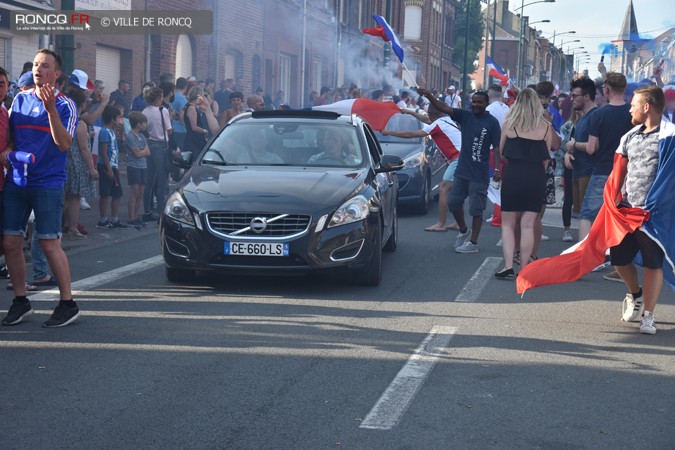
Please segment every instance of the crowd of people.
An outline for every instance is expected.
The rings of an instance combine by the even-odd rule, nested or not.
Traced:
[[[564,196],[562,204],[563,242],[584,241],[605,202],[605,187],[612,171],[622,167],[620,189],[614,194],[619,208],[648,209],[647,196],[660,171],[659,132],[669,133],[675,108],[675,85],[664,85],[657,70],[653,80],[630,84],[622,73],[607,73],[602,62],[598,68],[603,77],[597,81],[585,76],[572,80],[569,93],[555,94],[555,86],[547,80],[520,90],[508,89],[508,101],[504,101],[501,86],[493,85],[486,91],[476,91],[471,97],[470,111],[460,109],[453,85],[444,97],[423,89],[418,92],[430,101],[429,116],[436,116],[436,109],[446,114],[461,133],[461,143],[446,132],[446,139],[437,141],[440,146],[452,142],[460,151],[448,167],[442,199],[448,198],[448,207],[457,224],[445,226],[447,211],[441,204],[441,218],[426,231],[445,231],[456,227],[459,231],[453,242],[457,253],[476,253],[490,182],[499,186],[499,205],[490,221],[500,227],[504,266],[494,276],[501,280],[516,279],[515,264],[523,269],[538,258],[538,251],[543,235],[542,219],[546,206],[555,203],[556,175],[562,180]],[[619,243],[608,248],[606,262],[595,268],[599,270],[611,264],[616,270],[605,275],[604,279],[623,282],[628,290],[622,306],[622,320],[640,322],[640,333],[652,334],[656,332],[654,312],[663,281],[664,244],[639,228],[627,233]],[[632,261],[640,252],[645,269],[643,286],[638,283],[638,273]],[[464,201],[469,198],[470,228],[464,218]],[[574,236],[571,226],[573,216],[579,219],[578,236]],[[662,129],[661,120],[668,125]]]
[[[223,80],[216,91],[214,81],[162,76],[158,83],[146,82],[140,94],[131,99],[129,83],[120,79],[116,90],[108,94],[103,81],[92,82],[84,71],[61,74],[61,58],[51,50],[41,49],[18,78],[17,91],[10,95],[10,76],[0,67],[0,161],[8,172],[0,171],[3,231],[2,247],[15,296],[2,325],[16,325],[34,312],[25,294],[45,282],[58,286],[61,299],[45,327],[66,326],[79,318],[79,309],[72,297],[67,259],[59,239],[86,239],[88,231],[78,223],[80,209],[89,207],[87,201],[98,197],[99,217],[97,228],[108,230],[142,226],[158,219],[166,194],[175,156],[198,152],[219,129],[241,112],[280,108],[287,104],[284,91],[278,91],[273,99],[259,90],[245,98],[232,79]],[[564,196],[562,207],[563,242],[585,239],[604,202],[603,190],[615,166],[615,152],[625,159],[625,188],[619,200],[625,207],[646,208],[646,195],[659,170],[658,138],[661,119],[672,122],[675,105],[675,86],[664,86],[657,72],[655,85],[631,87],[623,74],[606,72],[601,64],[602,81],[583,77],[572,80],[569,93],[560,92],[547,80],[518,91],[495,85],[472,94],[465,105],[453,85],[443,93],[424,89],[396,92],[389,86],[365,92],[356,87],[333,89],[326,87],[308,94],[308,107],[365,96],[374,100],[395,102],[402,112],[413,115],[425,124],[418,131],[404,132],[382,131],[402,137],[432,137],[449,162],[440,187],[439,219],[425,231],[458,230],[452,246],[457,253],[476,253],[491,183],[501,194],[491,222],[501,228],[504,267],[494,274],[497,279],[510,280],[537,258],[543,235],[542,218],[547,205],[555,203],[556,175],[562,180]],[[663,248],[638,229],[609,251],[609,262],[617,269],[605,278],[624,282],[628,288],[622,318],[628,321],[641,321],[640,332],[655,334],[654,311],[663,279]],[[33,280],[28,283],[22,243],[32,228]],[[646,266],[644,285],[640,287],[632,260],[639,250]],[[120,199],[128,189],[127,221],[120,220]],[[121,186],[120,165],[126,163],[128,188]],[[571,217],[580,218],[579,235],[573,236]],[[468,199],[470,221],[465,218],[464,202]],[[456,222],[446,226],[448,213]]]

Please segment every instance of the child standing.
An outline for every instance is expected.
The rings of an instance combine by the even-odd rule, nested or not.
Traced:
[[[147,163],[146,158],[150,156],[150,151],[145,137],[142,133],[147,127],[147,117],[143,114],[136,111],[131,111],[128,117],[131,127],[131,131],[126,134],[126,144],[128,151],[127,156],[127,171],[128,183],[130,187],[130,193],[128,201],[128,224],[137,227],[144,227],[144,221],[138,217],[139,210],[143,203],[143,199],[146,180]]]
[[[108,105],[104,109],[102,114],[103,126],[99,133],[99,158],[97,164],[97,169],[99,173],[99,192],[100,198],[99,202],[100,218],[96,228],[109,229],[129,228],[119,221],[118,214],[120,199],[123,194],[119,176],[119,149],[114,130],[115,126],[122,126],[122,116],[118,108]],[[107,215],[110,208],[110,216]]]

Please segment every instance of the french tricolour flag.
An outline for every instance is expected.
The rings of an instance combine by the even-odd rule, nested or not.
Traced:
[[[490,76],[500,80],[499,85],[502,86],[509,86],[509,77],[501,67],[497,64],[488,56],[486,56],[486,67]]]
[[[384,130],[390,118],[395,114],[400,112],[400,108],[392,102],[381,102],[365,98],[359,98],[355,99],[348,99],[324,105],[312,107],[312,110],[330,111],[345,115],[357,114],[365,119],[375,131],[380,131]]]
[[[525,290],[535,287],[574,281],[591,271],[605,260],[605,250],[619,244],[627,234],[640,229],[660,245],[665,254],[663,267],[665,280],[675,291],[675,229],[672,225],[675,221],[675,211],[672,194],[675,190],[675,124],[664,120],[660,124],[659,145],[659,166],[657,176],[648,193],[645,208],[617,208],[615,194],[621,190],[622,174],[626,171],[627,159],[617,153],[614,160],[614,165],[603,192],[604,202],[596,219],[593,223],[588,236],[584,240],[562,254],[554,257],[540,259],[529,264],[517,275],[517,292],[522,294]],[[619,147],[622,149],[626,136],[624,136]]]
[[[387,42],[391,42],[392,48],[394,52],[402,63],[404,59],[404,51],[395,33],[384,18],[378,15],[374,15],[373,17],[379,26],[376,28],[368,28],[362,29],[363,33],[381,37]]]

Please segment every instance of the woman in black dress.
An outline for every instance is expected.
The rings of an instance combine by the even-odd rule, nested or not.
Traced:
[[[515,228],[518,221],[520,225],[520,249],[523,267],[527,264],[533,247],[534,239],[534,222],[545,198],[546,178],[546,167],[552,142],[552,133],[551,124],[546,120],[536,92],[532,89],[526,88],[519,93],[516,101],[508,112],[502,129],[501,142],[502,155],[508,162],[503,176],[501,192],[502,227],[502,247],[505,263],[504,269],[494,275],[500,279],[510,279],[514,278],[513,259],[516,242]]]
[[[185,107],[184,120],[186,132],[183,151],[188,152],[192,152],[192,161],[196,157],[205,145],[209,137],[217,132],[219,127],[212,110],[208,102],[204,96],[204,92],[202,88],[195,86],[188,93],[188,102]]]

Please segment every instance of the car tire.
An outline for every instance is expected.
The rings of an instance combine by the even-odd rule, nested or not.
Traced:
[[[418,204],[414,207],[414,212],[419,215],[427,215],[431,201],[430,177],[426,177],[425,181],[423,185],[423,190],[420,197]]]
[[[353,272],[354,283],[365,286],[377,286],[380,284],[382,275],[382,247],[381,243],[382,237],[382,232],[381,227],[378,226],[377,235],[374,241],[374,247],[367,265],[361,269]]]
[[[394,252],[397,248],[398,240],[398,223],[397,208],[394,208],[393,217],[393,221],[391,233],[384,247],[384,251],[390,252]]]
[[[168,281],[173,282],[189,282],[194,280],[196,276],[196,272],[193,270],[172,268],[165,265],[165,274]]]

